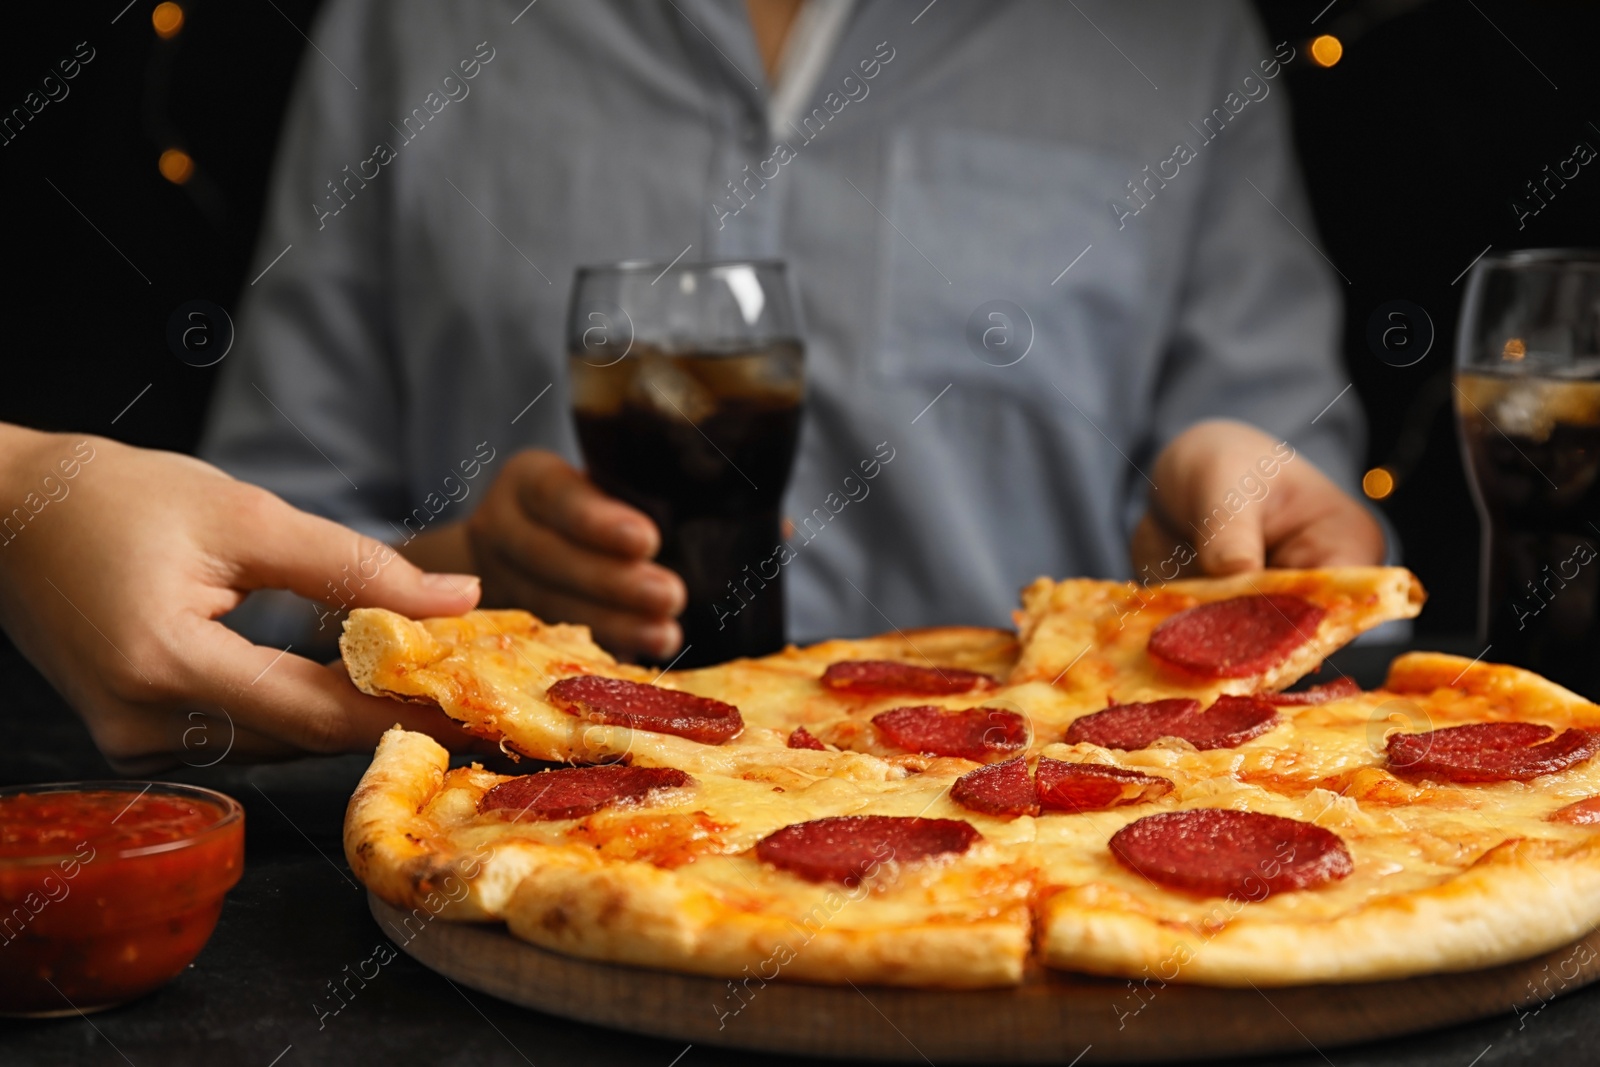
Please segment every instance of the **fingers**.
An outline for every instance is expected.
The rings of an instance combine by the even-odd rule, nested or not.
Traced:
[[[1317,469],[1308,465],[1298,479],[1285,486],[1280,507],[1268,511],[1264,529],[1268,552],[1268,566],[1299,568],[1378,565],[1385,561],[1387,544],[1382,528],[1366,507],[1344,493]]]
[[[270,494],[250,489],[249,507],[243,516],[249,529],[226,549],[234,554],[240,584],[246,588],[284,588],[311,599],[348,606],[380,606],[414,617],[454,615],[473,609],[479,598],[479,580],[475,575],[425,574],[390,546],[325,519],[299,511]]]
[[[146,777],[174,767],[209,768],[225,761],[230,763],[267,762],[306,755],[303,750],[240,726],[221,707],[202,711],[141,712],[143,727],[136,739],[125,734],[117,739],[119,747],[96,740],[111,767],[120,775]]]
[[[1270,455],[1274,442],[1263,434],[1240,424],[1212,424],[1200,424],[1176,438],[1158,459],[1155,473],[1160,489],[1152,497],[1152,507],[1169,535],[1187,541],[1194,551],[1196,570],[1219,576],[1258,570],[1266,564],[1263,503],[1272,491],[1255,476],[1255,463],[1263,451]]]
[[[1194,541],[1199,569],[1207,575],[1223,576],[1259,570],[1266,565],[1266,543],[1263,527],[1264,507],[1245,507],[1236,513],[1229,513],[1225,506],[1219,506],[1198,515],[1196,525],[1202,534]],[[1218,486],[1207,487],[1214,493]],[[1200,499],[1222,499],[1218,496]]]
[[[336,692],[352,693],[361,698],[353,708],[355,715],[351,721],[351,742],[342,746],[347,750],[366,752],[375,748],[384,731],[397,724],[410,731],[426,733],[452,751],[499,752],[498,745],[473,735],[439,708],[386,698],[376,698],[360,693],[351,681],[343,663],[337,660],[322,667],[334,680]]]
[[[1150,510],[1140,520],[1130,541],[1130,554],[1134,567],[1135,579],[1144,583],[1167,581],[1200,573],[1195,550],[1188,540],[1177,536]]]
[[[421,730],[457,748],[470,744],[471,738],[436,709],[363,694],[354,687],[340,666],[326,667],[295,655],[255,645],[217,623],[206,620],[188,643],[189,701],[197,706],[222,709],[233,726],[265,740],[312,752],[371,751],[386,728],[399,723],[409,729]]]
[[[504,490],[497,484],[466,524],[474,558],[490,587],[494,602],[523,607],[543,617],[588,625],[602,645],[622,655],[671,656],[681,644],[681,629],[671,619],[685,608],[688,593],[680,576],[648,560],[659,548],[659,532],[645,515],[601,493],[582,473],[549,452],[528,451],[513,458],[504,475]]]
[[[1366,509],[1286,444],[1242,423],[1216,421],[1198,424],[1174,439],[1157,460],[1154,477],[1161,488],[1151,495],[1151,513],[1135,532],[1129,550],[1141,564],[1167,547],[1167,539],[1186,540],[1193,548],[1198,571],[1219,576],[1251,571],[1265,566],[1306,568],[1380,563],[1385,556],[1382,530]]]
[[[660,535],[654,524],[645,514],[601,492],[584,474],[553,453],[527,450],[508,461],[506,476],[513,479],[518,503],[532,522],[548,527],[572,542],[623,559],[650,559],[660,550]]]
[[[643,655],[657,659],[666,659],[677,653],[682,643],[682,629],[671,617],[642,615],[601,605],[586,597],[567,594],[533,582],[515,572],[502,561],[503,568],[496,582],[515,602],[543,618],[560,620],[588,626],[597,642],[615,654],[625,657]]]
[[[356,690],[340,662],[325,666],[277,649],[256,646],[208,617],[196,616],[191,627],[160,641],[164,666],[151,665],[148,678],[120,694],[106,689],[78,702],[97,746],[120,774],[146,774],[178,765],[209,767],[219,763],[281,759],[312,752],[372,751],[384,731],[395,724],[430,735],[454,751],[484,751],[487,743],[468,733],[437,708],[368,696]]]
[[[508,569],[514,570],[531,583],[605,606],[663,621],[681,613],[687,602],[687,590],[680,576],[654,563],[640,560],[626,561],[576,545],[552,529],[529,522],[518,509],[513,508],[494,525],[489,545]]]

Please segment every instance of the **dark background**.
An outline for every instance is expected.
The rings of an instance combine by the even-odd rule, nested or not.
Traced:
[[[1333,32],[1346,44],[1344,58],[1330,70],[1299,61],[1287,68],[1302,156],[1324,250],[1347,278],[1344,359],[1370,418],[1369,464],[1393,468],[1399,485],[1383,505],[1403,537],[1405,559],[1433,594],[1421,630],[1459,634],[1473,627],[1478,526],[1458,460],[1448,374],[1463,270],[1485,247],[1600,246],[1600,167],[1586,167],[1520,232],[1509,204],[1524,183],[1569,155],[1579,139],[1600,147],[1599,5],[1585,2],[1349,0],[1256,4],[1273,42],[1286,39],[1300,48],[1317,32]],[[0,185],[8,258],[5,374],[0,419],[42,428],[101,433],[144,446],[191,449],[215,371],[186,366],[167,348],[167,319],[183,302],[204,298],[232,311],[244,283],[284,104],[317,4],[312,0],[190,0],[182,32],[165,42],[151,29],[152,0],[11,7],[0,51],[0,112],[8,112],[83,40],[96,50],[62,101],[49,104],[0,154]],[[1438,332],[1430,354],[1414,367],[1391,368],[1367,348],[1365,327],[1376,308],[1398,298],[1424,308]],[[161,178],[156,160],[167,147],[181,147],[197,161],[196,175],[182,187]]]

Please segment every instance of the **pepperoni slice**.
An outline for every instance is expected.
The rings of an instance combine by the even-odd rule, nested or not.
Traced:
[[[1208,677],[1232,678],[1255,676],[1283,663],[1297,649],[1307,643],[1326,613],[1324,608],[1289,593],[1237,597],[1200,605],[1168,618],[1154,629],[1147,645],[1148,651],[1163,661]]]
[[[1144,703],[1114,704],[1101,711],[1080,717],[1069,726],[1065,739],[1068,744],[1088,743],[1107,748],[1130,750],[1146,747],[1163,736],[1180,736],[1185,723],[1199,713],[1200,703],[1192,698],[1173,698]]]
[[[1592,796],[1567,805],[1549,815],[1548,820],[1577,825],[1591,825],[1600,824],[1600,796]]]
[[[871,721],[888,744],[906,751],[937,756],[950,756],[985,762],[1014,753],[1026,746],[1028,733],[1022,715],[1005,709],[981,707],[951,712],[936,706],[927,705],[892,709],[875,715]]]
[[[811,882],[840,882],[852,886],[872,875],[880,864],[892,861],[905,865],[942,855],[964,853],[982,836],[967,822],[958,820],[876,815],[860,815],[823,818],[787,826],[765,837],[754,846],[758,858]]]
[[[998,816],[1036,815],[1039,810],[1039,802],[1024,757],[1019,756],[966,773],[958,778],[951,788],[951,799],[972,811]]]
[[[1036,770],[1037,797],[1040,810],[1076,813],[1103,810],[1114,807],[1151,801],[1172,791],[1171,780],[1120,767],[1062,761],[1041,757]]]
[[[1256,699],[1278,706],[1312,706],[1359,695],[1363,692],[1358,684],[1346,676],[1330,682],[1310,687],[1300,691],[1265,694],[1257,694]]]
[[[606,765],[557,769],[510,779],[491,788],[479,800],[478,811],[513,810],[518,812],[517,819],[546,820],[580,818],[612,805],[642,801],[661,790],[689,785],[694,780],[683,771],[672,768],[646,768],[611,764]]]
[[[948,667],[926,667],[885,660],[839,661],[828,666],[821,677],[822,684],[832,689],[862,695],[914,694],[919,695],[948,695],[995,687],[997,683],[989,676],[980,673]]]
[[[788,736],[786,746],[791,749],[826,750],[826,746],[816,738],[803,726],[799,726]]]
[[[1280,720],[1274,707],[1251,696],[1224,695],[1217,698],[1208,710],[1195,718],[1199,725],[1188,729],[1182,736],[1200,750],[1235,747],[1272,729]]]
[[[1386,747],[1391,767],[1407,774],[1442,778],[1454,782],[1475,783],[1530,779],[1562,771],[1585,761],[1600,751],[1600,742],[1584,730],[1568,729],[1553,738],[1554,730],[1546,725],[1522,722],[1477,723],[1414,734],[1398,733],[1389,736]]]
[[[1089,743],[1112,749],[1131,750],[1147,747],[1162,737],[1182,738],[1200,750],[1235,747],[1270,730],[1279,721],[1275,708],[1253,697],[1222,696],[1203,714],[1198,701],[1188,698],[1165,699],[1152,702],[1115,705],[1075,720],[1064,737],[1068,743]]]
[[[720,701],[676,690],[595,675],[583,675],[559,680],[547,689],[547,697],[563,710],[594,722],[674,735],[709,744],[720,744],[738,735],[744,727],[738,708]]]
[[[1163,886],[1206,896],[1235,896],[1257,902],[1276,892],[1310,889],[1347,877],[1354,868],[1351,857],[1341,837],[1314,824],[1262,813],[1206,808],[1154,814],[1134,821],[1113,834],[1108,845],[1116,859],[1131,870]]]

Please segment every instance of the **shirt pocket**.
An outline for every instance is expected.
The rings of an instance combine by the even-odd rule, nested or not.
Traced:
[[[964,129],[910,128],[893,133],[888,141],[882,256],[877,374],[892,384],[914,382],[940,389],[948,382],[1036,408],[1062,406],[1061,389],[1089,418],[1130,420],[1133,397],[1118,394],[1145,374],[1126,374],[1140,329],[1149,329],[1151,293],[1142,227],[1119,228],[1110,206],[1137,167],[1095,148]]]

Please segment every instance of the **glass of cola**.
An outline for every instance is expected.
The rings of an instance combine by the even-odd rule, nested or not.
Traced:
[[[1457,338],[1455,394],[1459,430],[1468,476],[1481,520],[1480,638],[1491,647],[1486,658],[1530,668],[1591,699],[1600,698],[1600,251],[1530,250],[1485,257],[1473,268],[1462,309]]]
[[[580,268],[576,273],[567,323],[570,386],[577,433],[591,479],[603,490],[641,510],[657,524],[663,540],[658,562],[680,574],[688,588],[688,604],[680,620],[685,638],[677,665],[698,666],[777,651],[785,645],[783,573],[752,591],[740,585],[739,612],[718,611],[753,562],[768,558],[781,540],[780,504],[796,454],[804,392],[803,346],[785,265],[777,260],[670,264],[637,262]]]

